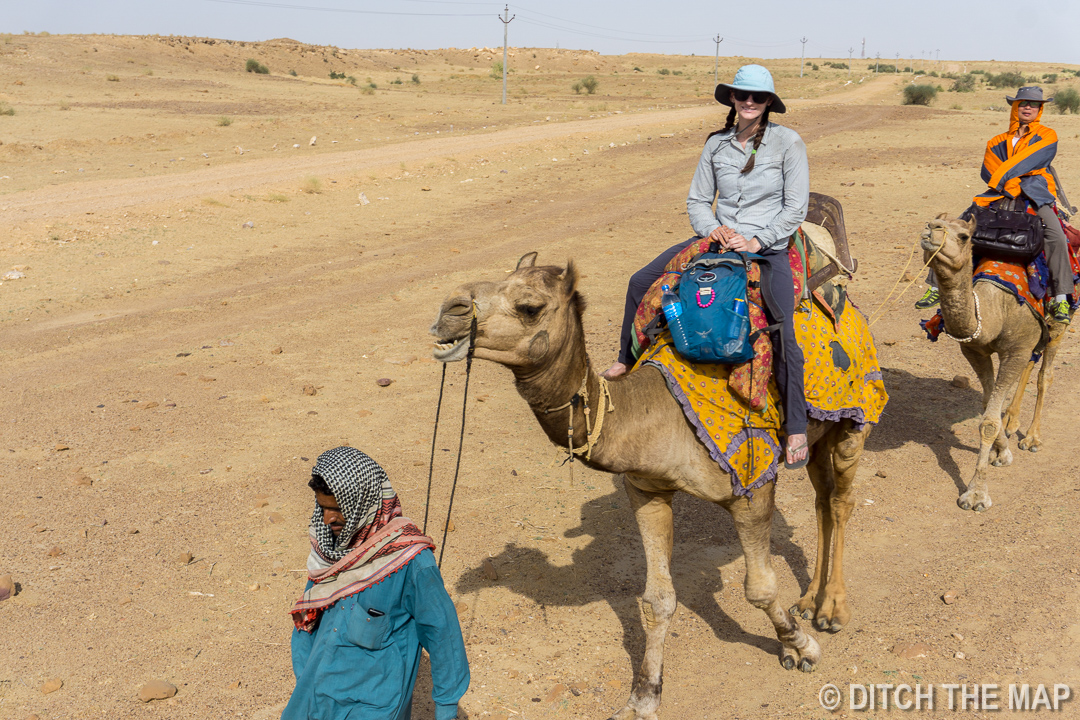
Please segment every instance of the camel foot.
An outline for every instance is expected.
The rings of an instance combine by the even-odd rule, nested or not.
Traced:
[[[813,672],[820,663],[822,655],[820,647],[812,637],[807,636],[808,643],[801,651],[785,646],[781,648],[780,660],[782,667],[786,670],[791,670],[797,667],[801,672],[808,673]]]
[[[976,512],[982,512],[988,509],[993,505],[988,491],[980,489],[981,490],[969,490],[961,495],[957,501],[960,508],[966,510],[972,510]]]
[[[1010,449],[1006,448],[997,453],[997,457],[992,459],[990,464],[996,467],[1004,467],[1009,465],[1013,462],[1013,457]]]
[[[620,710],[608,718],[608,720],[657,720],[657,716],[655,712],[641,714],[636,711],[629,703]]]
[[[1004,419],[1004,431],[1007,436],[1011,437],[1019,428],[1020,423],[1018,418],[1015,418],[1010,415],[1006,415]]]
[[[805,597],[789,609],[789,613],[796,617],[800,617],[811,622],[818,630],[833,633],[840,632],[850,619],[851,614],[845,601],[835,601],[827,597],[820,606]],[[807,607],[801,608],[805,603]]]
[[[1019,449],[1034,452],[1038,452],[1042,443],[1040,439],[1036,436],[1025,436],[1018,444]]]

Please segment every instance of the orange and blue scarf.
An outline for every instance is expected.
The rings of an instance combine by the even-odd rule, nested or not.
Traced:
[[[1055,203],[1056,184],[1048,169],[1056,154],[1057,146],[1057,136],[1054,130],[1040,123],[1046,105],[1040,106],[1039,112],[1034,121],[1029,124],[1014,146],[1013,141],[1020,127],[1019,112],[1019,101],[1013,101],[1008,131],[992,138],[987,144],[981,171],[982,178],[988,185],[987,190],[973,198],[974,203],[984,207],[1005,197],[1016,198],[1023,194],[1036,207]]]

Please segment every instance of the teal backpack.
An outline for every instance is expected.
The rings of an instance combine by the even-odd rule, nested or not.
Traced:
[[[754,358],[754,343],[759,333],[751,332],[747,300],[748,267],[750,262],[761,257],[755,254],[731,252],[717,253],[712,246],[709,252],[704,253],[693,260],[680,275],[677,291],[683,310],[678,319],[682,328],[670,327],[677,351],[685,359],[694,362],[741,364]]]

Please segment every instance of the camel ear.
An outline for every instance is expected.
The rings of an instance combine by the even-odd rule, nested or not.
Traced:
[[[566,295],[570,295],[575,292],[578,280],[578,274],[573,260],[569,260],[566,269],[561,277],[563,290]]]
[[[537,252],[533,251],[522,256],[519,260],[516,269],[526,268],[535,266],[536,261],[538,254]]]
[[[943,213],[939,213],[936,217],[937,220],[944,220],[948,217],[947,213],[941,212]]]

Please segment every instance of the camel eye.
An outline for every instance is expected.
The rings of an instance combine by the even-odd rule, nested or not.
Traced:
[[[519,304],[516,309],[522,315],[528,318],[534,318],[544,309],[544,305],[539,305]]]

